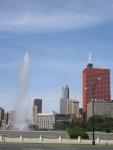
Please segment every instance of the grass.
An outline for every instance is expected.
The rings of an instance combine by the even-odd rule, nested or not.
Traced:
[[[16,142],[18,143],[14,142],[15,143],[11,142],[13,143],[7,142],[6,141],[5,145],[16,145],[14,144],[18,145],[16,144],[21,145],[32,145],[40,147],[44,146],[42,147],[54,147],[52,148],[57,147],[65,147],[63,148],[68,147],[66,148],[71,147],[72,147],[72,148],[76,146],[77,147],[113,147],[113,144],[108,144],[110,145],[106,144],[101,144],[97,145],[96,143],[96,145],[86,144],[71,144],[57,143],[28,143]],[[0,142],[1,145],[4,143]]]

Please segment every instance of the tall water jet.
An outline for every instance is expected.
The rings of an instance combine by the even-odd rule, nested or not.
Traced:
[[[30,60],[28,54],[29,53],[25,53],[24,59],[21,70],[20,75],[19,85],[17,95],[15,109],[15,121],[14,128],[19,130],[23,130],[27,129],[28,125],[27,121],[28,117],[28,108],[29,110],[28,101],[28,80],[29,76]]]

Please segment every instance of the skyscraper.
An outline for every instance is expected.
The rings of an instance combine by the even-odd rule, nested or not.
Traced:
[[[66,86],[62,87],[62,96],[60,100],[60,114],[75,115],[77,118],[79,115],[79,102],[75,100],[70,99],[69,94],[69,86],[68,85],[64,85]]]
[[[42,99],[34,99],[34,100],[32,108],[32,121],[34,124],[36,114],[41,113],[42,113]]]
[[[62,96],[60,100],[60,113],[62,114],[66,114],[67,110],[67,101],[69,98],[69,89],[68,85],[64,85],[66,86],[62,87]]]
[[[42,113],[42,99],[34,99],[34,104],[33,104],[36,108],[36,112],[38,113]]]
[[[65,99],[69,99],[69,86],[67,85],[64,86],[66,87],[62,87],[62,98]]]
[[[83,111],[85,115],[86,118],[87,114],[87,103],[91,101],[92,99],[96,99],[98,102],[98,100],[101,101],[109,101],[111,100],[110,83],[110,70],[108,69],[97,68],[93,68],[92,60],[91,59],[91,54],[89,57],[89,61],[87,66],[88,67],[83,70]]]

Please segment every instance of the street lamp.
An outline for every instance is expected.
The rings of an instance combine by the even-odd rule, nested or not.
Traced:
[[[92,120],[93,118],[92,123],[92,128],[93,136],[92,145],[95,145],[95,123],[94,118],[95,120],[94,115],[94,104],[95,98],[94,93],[99,80],[101,80],[101,78],[97,78],[96,82],[94,83],[92,91],[93,93],[92,92],[93,96],[92,94],[93,99],[92,103],[93,101],[92,114],[93,117]]]

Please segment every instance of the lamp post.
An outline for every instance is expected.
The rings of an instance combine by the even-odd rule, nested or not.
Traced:
[[[94,97],[95,94],[94,93],[99,80],[101,80],[101,78],[97,78],[97,81],[95,82],[93,86],[92,92],[93,96],[92,94],[93,99],[92,103],[93,101],[92,114],[93,117],[92,120],[93,118],[92,123],[92,128],[93,136],[92,145],[95,145],[95,122],[94,118],[95,120],[94,115],[94,107],[95,95]]]

